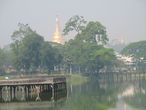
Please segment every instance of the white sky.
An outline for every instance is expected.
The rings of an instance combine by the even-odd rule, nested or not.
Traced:
[[[146,0],[0,0],[0,46],[8,45],[11,41],[10,35],[18,28],[17,25],[20,21],[20,23],[29,24],[32,29],[37,31],[40,35],[44,36],[46,40],[51,40],[52,36],[53,31],[54,33],[55,19],[56,15],[59,15],[62,29],[63,29],[64,23],[72,16],[77,14],[78,15],[84,16],[86,20],[90,20],[99,21],[107,28],[109,38],[114,39],[114,38],[119,39],[123,39],[127,42],[130,42],[142,40],[146,40]]]

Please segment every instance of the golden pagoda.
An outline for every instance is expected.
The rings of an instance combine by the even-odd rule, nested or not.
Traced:
[[[63,44],[63,40],[62,35],[60,31],[60,25],[58,16],[57,15],[56,19],[55,32],[53,34],[53,42],[54,42],[58,43]]]

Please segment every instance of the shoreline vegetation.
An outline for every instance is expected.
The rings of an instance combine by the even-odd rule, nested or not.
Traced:
[[[1,73],[17,73],[22,72],[22,73],[26,72],[31,74],[35,72],[42,72],[42,73],[46,72],[50,74],[56,72],[62,72],[62,70],[65,72],[81,73],[83,74],[87,72],[90,74],[99,72],[99,70],[110,64],[114,65],[116,60],[115,54],[113,49],[105,47],[105,46],[108,42],[109,39],[106,32],[106,27],[103,25],[98,21],[86,21],[83,16],[75,15],[74,15],[66,22],[63,31],[63,35],[66,36],[70,35],[72,31],[75,31],[75,33],[72,37],[74,38],[63,43],[59,42],[56,42],[58,39],[55,42],[51,41],[46,41],[43,36],[42,36],[30,27],[28,24],[18,23],[18,27],[11,35],[11,42],[8,46],[4,48],[0,48],[0,75],[4,75]]]
[[[69,78],[67,78],[67,82],[68,82],[74,86],[82,85],[83,84],[89,81],[89,78],[86,76],[84,76],[80,74],[75,73],[77,74],[73,74],[69,75]]]

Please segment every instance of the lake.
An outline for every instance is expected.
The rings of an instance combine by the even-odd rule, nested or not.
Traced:
[[[38,101],[36,102],[32,101],[22,102],[16,102],[0,103],[0,110],[146,110],[146,80],[144,79],[131,80],[123,81],[118,81],[108,80],[104,78],[96,76],[92,77],[90,77],[90,81],[84,84],[80,85],[73,86],[73,85],[68,83],[67,86],[67,95],[66,93],[62,91],[55,93],[54,97],[52,100],[51,96],[43,94],[43,96],[45,100]]]

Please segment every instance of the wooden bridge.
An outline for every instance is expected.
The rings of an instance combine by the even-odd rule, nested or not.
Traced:
[[[53,77],[46,76],[42,76],[44,77],[41,76],[39,77],[32,77],[28,78],[30,77],[24,77],[23,79],[23,77],[19,79],[12,79],[4,80],[0,80],[0,86],[4,86],[17,85],[15,86],[20,85],[25,85],[38,84],[36,85],[41,84],[49,84],[62,83],[66,82],[66,78],[61,76],[57,77],[55,77],[51,76]]]
[[[14,79],[0,80],[0,102],[21,101],[32,101],[49,100],[54,99],[55,93],[59,91],[64,91],[65,95],[66,93],[66,78],[62,76],[36,76],[32,77],[23,77],[19,79],[18,78]]]

